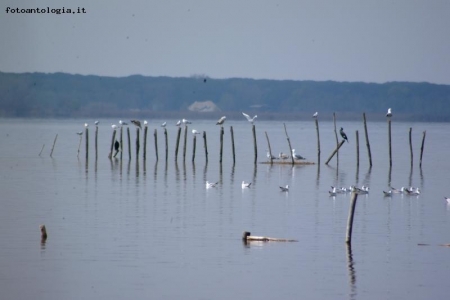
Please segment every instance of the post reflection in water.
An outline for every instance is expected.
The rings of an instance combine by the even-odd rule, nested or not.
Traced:
[[[349,299],[356,299],[357,292],[356,281],[356,271],[354,265],[352,250],[351,245],[350,243],[346,243],[347,264],[349,280],[350,291],[349,292]]]

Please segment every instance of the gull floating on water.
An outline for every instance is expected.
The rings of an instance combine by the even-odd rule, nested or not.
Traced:
[[[225,123],[226,117],[227,116],[222,116],[217,122],[216,125],[223,125],[224,121]]]
[[[406,194],[405,192],[405,194],[409,196],[416,196],[420,195],[420,189],[418,188],[414,188],[410,189],[405,189]]]
[[[195,129],[193,129],[192,132],[194,135],[200,134],[200,132],[199,132]]]
[[[247,183],[244,181],[242,181],[242,186],[241,184],[242,188],[242,189],[249,188],[250,187],[252,183],[251,182]]]
[[[393,194],[392,190],[388,190],[390,191],[385,192],[387,191],[383,191],[383,193],[385,197],[389,197],[392,196],[392,192]]]
[[[190,124],[193,122],[188,121],[188,120],[183,118],[182,120],[183,124]]]
[[[124,125],[128,125],[128,123],[126,122],[121,121],[123,120],[119,120],[119,123],[122,127]]]
[[[388,108],[388,110],[386,116],[387,117],[392,117],[392,113],[391,108]]]
[[[295,159],[300,160],[305,160],[305,158],[300,155],[295,153],[295,149],[292,149],[292,155]]]
[[[217,182],[214,183],[206,181],[206,187],[207,189],[211,188],[216,187],[216,185],[219,183]]]
[[[289,185],[287,185],[284,187],[280,186],[279,189],[280,187],[281,192],[288,192],[289,190]]]
[[[257,115],[256,115],[252,118],[247,114],[243,112],[242,113],[246,118],[249,122],[253,124],[253,123],[257,117]]]
[[[100,124],[99,123],[99,121],[97,120],[93,123],[96,125]]]
[[[315,112],[312,117],[315,118],[319,117],[318,116],[318,112]]]
[[[330,196],[336,196],[337,192],[336,187],[332,187],[332,189],[333,190],[329,191]]]
[[[342,126],[340,130],[340,136],[341,134],[342,138],[348,142],[348,140],[347,136],[343,130]]]
[[[132,123],[136,126],[142,129],[141,126],[141,122],[137,120],[131,120],[131,124]]]

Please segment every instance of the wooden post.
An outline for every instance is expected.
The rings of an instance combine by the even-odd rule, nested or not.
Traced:
[[[222,163],[223,151],[223,139],[224,131],[223,127],[221,127],[220,132],[220,161],[219,159],[220,163]]]
[[[98,125],[96,125],[95,136],[95,158],[97,161],[98,157]]]
[[[89,129],[87,126],[85,129],[85,151],[86,161],[88,160],[89,146]]]
[[[115,137],[116,133],[116,129],[114,129],[112,135],[110,150],[110,152],[108,156],[109,159],[113,158],[112,157],[112,155],[114,147]]]
[[[257,162],[257,148],[256,133],[255,126],[253,123],[252,128],[253,137],[254,145],[254,164],[258,163]]]
[[[146,158],[147,144],[147,142],[148,126],[145,126],[144,131],[144,138],[143,155],[143,159],[145,162]]]
[[[234,166],[235,162],[235,150],[234,137],[234,133],[233,128],[234,127],[230,126],[231,139],[232,147],[233,164]]]
[[[317,146],[318,150],[317,148],[318,154],[318,164],[320,164],[320,156],[321,152],[320,147],[320,140],[319,129],[318,120],[319,119],[315,118],[315,122],[317,138]]]
[[[205,152],[206,164],[208,163],[208,157],[207,142],[206,131],[203,131],[203,135],[204,145]]]
[[[131,160],[131,146],[130,131],[128,126],[127,128],[127,132],[128,146],[129,160]]]
[[[419,165],[421,169],[422,166],[422,159],[424,148],[424,144],[426,135],[426,131],[423,132],[423,137],[421,147],[420,160],[420,164]]]
[[[175,151],[175,161],[177,161],[178,150],[179,148],[179,144],[181,132],[181,127],[178,127],[177,137]]]
[[[156,157],[156,161],[160,160],[159,159],[158,149],[157,140],[157,130],[155,127],[154,134],[155,150]]]
[[[412,139],[412,129],[410,126],[409,133],[409,139],[410,153],[411,161],[410,165],[411,163],[411,169],[413,166],[413,154]]]
[[[270,143],[267,132],[265,130],[266,141],[267,140],[269,152],[271,165],[272,163],[273,165],[273,160],[272,155]]]
[[[183,156],[183,162],[185,162],[186,151],[187,143],[187,135],[188,127],[189,126],[185,125],[184,138]]]
[[[336,118],[334,111],[333,114],[334,130],[335,135],[336,145],[337,152],[333,152],[332,156],[327,160],[326,164],[328,164],[328,163],[333,155],[335,154],[333,153],[337,153],[337,166],[339,166],[339,154],[338,149],[340,148],[339,145],[338,137],[337,133]]]
[[[136,127],[136,160],[138,160],[139,156],[140,140],[140,128],[138,127]]]
[[[193,137],[193,147],[192,158],[192,162],[196,161],[195,160],[196,144],[196,134],[194,134]]]
[[[165,160],[167,164],[168,158],[168,135],[167,130],[164,126],[165,145]]]
[[[357,129],[356,132],[356,152],[357,164],[358,169],[359,167],[359,133]]]
[[[366,117],[365,113],[363,113],[363,120],[365,132],[366,144],[368,152],[369,160],[369,164],[371,168],[372,166],[372,161],[370,145],[368,134],[367,126]]]
[[[351,203],[350,203],[348,219],[347,224],[346,238],[346,242],[347,244],[351,244],[352,230],[354,214],[356,204],[357,200],[358,194],[354,192],[352,192],[351,199]]]
[[[45,144],[43,144],[43,145],[40,152],[39,151],[39,156],[41,156],[41,154],[45,146]]]
[[[122,160],[123,154],[123,128],[121,125],[120,130],[120,160]]]
[[[283,123],[284,125],[285,132],[287,139],[290,152],[289,151],[292,163],[293,166],[294,164],[294,158],[292,154],[292,149],[289,136],[288,135],[285,123]]]
[[[81,145],[82,139],[82,135],[80,135],[79,140],[79,144],[77,154],[77,158],[79,158],[79,156]]]
[[[50,157],[52,157],[52,156],[56,142],[58,135],[59,134],[56,134],[53,145],[51,150]]]
[[[338,151],[341,146],[345,143],[345,140],[342,140],[338,145],[334,151],[332,153],[325,163],[327,166],[329,162]]]
[[[391,168],[392,164],[392,152],[391,135],[391,118],[388,118],[388,136],[389,152],[389,165]]]

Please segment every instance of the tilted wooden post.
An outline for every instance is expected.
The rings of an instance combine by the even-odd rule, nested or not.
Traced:
[[[424,148],[425,139],[426,135],[426,131],[423,132],[423,137],[421,147],[420,160],[420,164],[419,165],[421,169],[422,166],[422,159]]]
[[[254,145],[254,164],[258,163],[257,162],[257,146],[256,133],[255,126],[253,123],[252,128],[253,137]]]
[[[357,129],[356,131],[356,153],[357,163],[357,167],[359,167],[359,159],[360,161],[359,156],[359,133]]]
[[[351,197],[351,201],[349,209],[349,213],[348,217],[346,234],[346,238],[345,242],[348,244],[351,244],[352,232],[353,223],[355,207],[356,205],[358,194],[354,192],[352,192]]]
[[[192,162],[196,161],[195,160],[196,144],[196,134],[193,134],[193,147],[192,158]]]
[[[333,157],[338,151],[341,146],[345,143],[345,140],[342,140],[338,145],[334,151],[332,153],[325,163],[327,166],[328,164]]]
[[[185,162],[186,151],[187,143],[187,133],[188,127],[189,126],[185,125],[184,138],[183,156],[183,162]]]
[[[267,132],[266,130],[265,132],[266,140],[267,140],[269,152],[271,165],[272,163],[273,165],[273,160],[272,156],[271,147],[269,139]]]
[[[127,129],[127,134],[128,142],[128,146],[129,160],[131,160],[131,145],[130,130],[128,126]]]
[[[285,123],[283,123],[284,125],[285,132],[288,143],[289,148],[290,152],[290,154],[292,165],[294,165],[294,158],[292,154],[292,149],[289,136],[288,135]]]
[[[157,134],[157,130],[155,127],[154,134],[155,149],[156,161],[160,160],[159,159],[158,149]]]
[[[179,145],[181,133],[181,127],[178,127],[177,137],[175,151],[175,161],[177,161],[177,157],[178,153]]]
[[[365,113],[363,113],[363,120],[365,132],[366,144],[368,152],[369,160],[369,164],[371,168],[372,166],[372,159],[370,145],[368,134],[367,126],[366,117]]]
[[[206,131],[203,131],[204,148],[205,152],[205,156],[206,164],[208,163],[208,155],[207,142]]]
[[[233,128],[234,127],[230,126],[231,140],[232,148],[233,164],[234,166],[235,162],[235,150],[234,137],[234,133]]]
[[[339,153],[338,151],[340,147],[339,146],[338,136],[337,134],[336,117],[334,111],[333,113],[333,117],[334,129],[336,144],[336,149],[327,161],[326,164],[328,164],[328,163],[334,155],[335,154],[337,154],[337,166],[339,166]]]
[[[409,139],[410,153],[411,161],[410,165],[411,163],[411,169],[413,166],[413,154],[412,139],[412,129],[410,126],[409,133]]]
[[[58,134],[56,134],[52,148],[50,153],[50,157],[52,157],[52,156],[55,146],[57,140]]]

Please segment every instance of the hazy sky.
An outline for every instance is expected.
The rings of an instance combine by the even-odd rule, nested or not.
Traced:
[[[46,0],[32,1],[0,0],[0,72],[60,72],[114,76],[126,76],[134,74],[183,77],[200,74],[215,78],[241,77],[263,79],[324,80],[373,82],[400,81],[428,82],[450,84],[450,0],[444,0],[273,0],[144,0],[140,1]],[[85,8],[85,14],[40,14],[6,13],[7,7],[14,8]]]

